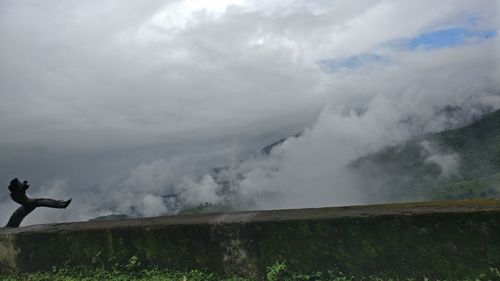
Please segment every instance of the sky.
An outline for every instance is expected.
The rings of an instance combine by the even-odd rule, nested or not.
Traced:
[[[153,216],[176,213],[183,208],[206,203],[230,202],[243,208],[265,209],[331,206],[372,203],[373,199],[356,188],[361,183],[344,168],[359,157],[415,136],[464,125],[488,111],[500,109],[500,21],[500,3],[496,0],[391,1],[387,0],[326,1],[322,0],[223,0],[121,1],[3,0],[0,6],[0,182],[6,188],[0,194],[0,223],[6,221],[16,206],[8,197],[7,185],[13,177],[31,181],[30,196],[73,198],[73,204],[66,210],[38,209],[26,219],[25,224],[86,220],[97,216],[120,213],[136,216]],[[266,156],[254,154],[264,146],[300,132],[300,137],[289,139]],[[229,167],[220,177],[233,183],[228,194],[210,171],[215,167]],[[441,113],[449,106],[461,109],[452,117]]]

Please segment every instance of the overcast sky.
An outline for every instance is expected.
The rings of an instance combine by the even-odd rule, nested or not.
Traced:
[[[278,199],[257,204],[257,208],[307,207],[364,203],[369,201],[354,188],[342,167],[359,157],[415,135],[462,125],[484,113],[484,109],[500,109],[500,46],[498,37],[500,10],[499,0],[388,1],[258,0],[111,1],[3,0],[0,5],[0,181],[6,187],[0,194],[0,224],[17,206],[8,199],[7,185],[14,176],[32,182],[31,195],[75,198],[69,210],[37,210],[26,220],[26,224],[55,221],[78,220],[113,213],[147,216],[173,213],[182,205],[195,205],[205,202],[221,202],[220,188],[208,172],[209,167],[232,165],[236,172],[247,176],[233,191],[243,198],[261,198],[272,192]],[[247,156],[268,144],[303,131],[302,137],[288,141],[265,158]],[[459,108],[460,114],[449,116],[441,112],[447,105]],[[175,194],[177,202],[166,202],[164,195]]]

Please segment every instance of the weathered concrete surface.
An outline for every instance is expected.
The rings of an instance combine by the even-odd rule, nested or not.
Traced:
[[[203,268],[223,274],[262,275],[266,267],[277,261],[286,261],[290,270],[306,272],[337,268],[345,273],[363,276],[374,274],[406,277],[411,276],[451,277],[477,276],[478,272],[487,272],[489,267],[500,268],[500,200],[482,201],[457,201],[288,210],[264,211],[186,216],[161,217],[112,221],[38,225],[11,229],[0,229],[0,271],[20,270],[24,272],[49,269],[53,266],[91,264],[93,258],[105,264],[123,262],[135,254],[144,263],[172,269],[184,269]]]

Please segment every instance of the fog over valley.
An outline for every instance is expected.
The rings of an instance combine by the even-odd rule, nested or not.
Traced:
[[[61,1],[9,0],[0,2],[0,179],[5,188],[0,194],[0,222],[5,223],[17,206],[9,197],[7,185],[14,176],[31,183],[28,195],[33,197],[74,198],[66,211],[41,208],[26,218],[24,224],[87,220],[113,214],[123,214],[133,217],[171,215],[206,204],[236,210],[319,207],[429,199],[417,192],[381,190],[386,183],[375,182],[375,168],[362,176],[353,169],[359,159],[423,136],[468,125],[500,109],[500,4],[497,0],[391,1],[254,0],[86,1]],[[423,138],[418,144],[421,162],[436,165],[435,179],[460,178],[463,158],[458,151],[447,150]]]

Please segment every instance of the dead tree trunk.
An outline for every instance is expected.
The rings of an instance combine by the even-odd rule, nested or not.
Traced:
[[[22,183],[16,178],[11,181],[9,186],[10,194],[11,198],[17,203],[21,205],[11,216],[6,226],[7,227],[19,227],[20,224],[25,217],[38,207],[61,208],[65,208],[71,203],[71,199],[67,200],[68,201],[49,199],[45,198],[31,199],[26,196],[26,191],[29,187],[29,184],[25,181]]]
[[[25,205],[27,206],[20,206],[11,216],[6,226],[4,227],[19,227],[20,224],[24,218],[36,208],[35,206],[29,206]]]

